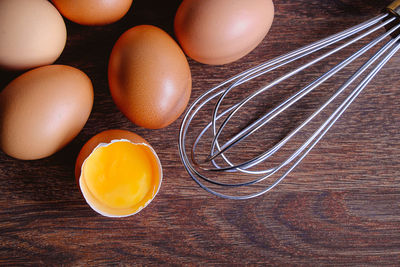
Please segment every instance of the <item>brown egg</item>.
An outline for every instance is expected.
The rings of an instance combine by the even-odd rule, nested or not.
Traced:
[[[123,17],[128,11],[132,4],[132,0],[51,0],[57,8],[64,16],[70,20],[79,24],[86,25],[104,25],[112,23],[117,21]]]
[[[155,129],[166,127],[177,119],[183,112],[189,100],[191,92],[191,75],[189,66],[185,56],[175,41],[165,32],[157,27],[146,25],[140,25],[132,28],[124,33],[117,41],[112,51],[110,58],[108,72],[110,91],[114,101],[123,114],[129,118],[135,124],[146,128]]]
[[[207,64],[225,64],[235,61],[249,53],[261,42],[268,32],[273,21],[274,13],[274,6],[272,0],[183,0],[177,11],[174,24],[175,32],[177,38],[185,53],[194,60]]]
[[[6,154],[19,159],[30,160],[43,158],[51,155],[59,150],[72,140],[81,130],[85,124],[90,114],[93,103],[93,89],[91,81],[86,74],[76,68],[60,65],[50,65],[31,70],[18,77],[9,84],[5,88],[0,94],[0,147]]]
[[[65,47],[66,39],[66,28],[62,17],[55,7],[46,0],[2,0],[0,3],[0,68],[6,69],[17,70],[26,69],[53,63],[60,55]]]

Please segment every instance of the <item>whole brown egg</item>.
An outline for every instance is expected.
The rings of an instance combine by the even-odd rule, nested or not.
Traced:
[[[174,25],[176,36],[185,53],[190,57],[195,60],[202,63],[215,65],[229,63],[237,60],[249,53],[261,42],[268,32],[272,24],[274,16],[274,6],[272,0],[183,0],[176,13]]]
[[[110,91],[114,101],[123,114],[138,126],[153,129],[163,128],[175,121],[183,112],[189,100],[191,92],[191,72],[186,57],[176,42],[164,31],[154,26],[146,25],[140,25],[132,28],[124,33],[118,40],[112,50],[109,62],[108,74]]]
[[[67,37],[66,27],[63,18],[54,6],[46,0],[0,0],[0,68],[12,70],[21,70],[51,64],[60,56],[65,46]]]
[[[52,0],[53,3],[57,8],[65,17],[74,22],[79,24],[86,25],[104,25],[112,23],[117,21],[123,17],[128,11],[132,4],[132,0]]]
[[[15,158],[27,160],[40,159],[54,154],[72,140],[83,128],[90,114],[93,103],[93,89],[91,81],[85,73],[75,68],[62,65],[49,65],[31,70],[18,77],[7,85],[0,93],[0,148],[7,154]]]

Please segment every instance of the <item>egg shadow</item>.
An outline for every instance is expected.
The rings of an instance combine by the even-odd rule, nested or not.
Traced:
[[[0,70],[0,92],[14,79],[23,73],[23,71],[12,71]]]
[[[163,0],[135,0],[133,6],[133,10],[130,10],[132,16],[127,16],[132,18],[132,22],[139,24],[148,24],[156,26],[161,28],[174,37],[173,25],[175,14],[182,0],[171,0],[167,1]]]

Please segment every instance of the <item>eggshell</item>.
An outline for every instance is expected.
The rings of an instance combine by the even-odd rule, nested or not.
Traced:
[[[83,196],[90,207],[98,213],[104,216],[111,217],[124,217],[133,215],[139,212],[151,202],[157,194],[161,186],[163,176],[161,163],[156,153],[149,143],[142,137],[132,132],[124,130],[118,130],[107,130],[99,133],[88,140],[82,148],[77,158],[75,169],[75,175],[78,186],[80,189]],[[117,142],[130,142],[134,144],[147,146],[151,152],[151,159],[156,163],[157,171],[153,172],[153,178],[156,182],[148,192],[145,198],[136,203],[135,204],[132,210],[127,208],[121,209],[115,209],[106,206],[94,196],[93,192],[90,189],[82,174],[82,168],[88,159],[97,149],[106,147]],[[135,177],[139,179],[144,179],[144,177]],[[115,192],[107,192],[112,194]],[[106,181],[102,181],[103,184]]]
[[[64,16],[70,20],[79,24],[86,25],[104,25],[112,23],[117,21],[123,17],[128,11],[132,4],[132,0],[51,0],[57,8]]]
[[[189,65],[183,52],[174,40],[164,31],[154,26],[146,25],[140,25],[132,28],[124,33],[117,41],[112,51],[109,63],[108,74],[110,91],[114,101],[123,114],[135,124],[146,128],[155,129],[166,127],[177,119],[184,110],[189,100],[191,92],[191,75]]]
[[[67,34],[65,24],[62,17],[54,6],[46,0],[0,0],[0,67],[4,69],[17,70],[26,69],[53,63],[61,54],[65,46]]]
[[[235,61],[249,53],[261,42],[268,32],[273,21],[274,13],[274,6],[272,0],[183,0],[177,11],[174,23],[175,33],[179,43],[186,54],[193,59],[199,62],[207,64],[225,64]]]
[[[19,159],[30,160],[43,158],[51,155],[59,150],[72,140],[81,130],[85,124],[90,114],[93,103],[93,88],[90,80],[85,73],[75,68],[61,65],[50,65],[31,70],[18,77],[9,84],[5,88],[0,94],[0,147],[6,154]]]

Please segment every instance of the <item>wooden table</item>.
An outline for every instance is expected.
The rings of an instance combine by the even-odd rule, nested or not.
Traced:
[[[66,48],[57,63],[71,65],[84,71],[92,78],[95,91],[95,102],[89,121],[77,138],[60,152],[46,159],[34,161],[15,160],[0,152],[0,266],[29,264],[54,266],[99,265],[229,264],[318,265],[400,265],[400,78],[400,55],[395,56],[371,83],[312,152],[284,181],[268,194],[250,200],[238,201],[217,198],[198,187],[188,175],[180,162],[177,145],[179,127],[182,117],[167,128],[159,130],[148,130],[133,125],[118,111],[109,94],[107,82],[107,62],[113,44],[124,31],[135,25],[144,24],[155,24],[173,35],[172,22],[179,0],[135,0],[132,9],[122,20],[112,25],[101,27],[85,27],[67,21],[68,37]],[[121,219],[110,219],[98,215],[87,206],[77,187],[73,173],[76,156],[84,142],[98,132],[113,128],[127,129],[140,134],[152,144],[161,159],[164,172],[164,179],[160,192],[151,204],[137,215]],[[334,0],[277,0],[275,21],[270,32],[261,45],[250,54],[235,63],[222,66],[206,66],[189,59],[193,77],[193,88],[191,101],[211,86],[242,70],[359,23],[376,15],[390,1],[370,0],[366,1]],[[1,87],[19,74],[1,72]],[[321,103],[324,98],[321,93],[321,98],[310,101]],[[350,74],[349,70],[337,79]]]

